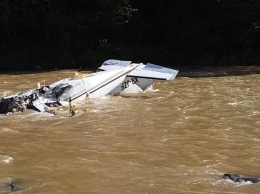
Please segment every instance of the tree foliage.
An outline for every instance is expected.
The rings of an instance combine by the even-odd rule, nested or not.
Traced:
[[[37,65],[47,69],[58,68],[73,68],[84,67],[91,68],[108,58],[148,62],[148,61],[169,66],[179,65],[230,64],[243,64],[258,63],[260,59],[258,52],[260,48],[260,0],[180,0],[176,1],[170,0],[159,1],[155,0],[99,0],[95,1],[77,0],[0,0],[0,70],[15,70],[32,69]]]

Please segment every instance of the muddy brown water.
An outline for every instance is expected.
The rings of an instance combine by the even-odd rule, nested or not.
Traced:
[[[260,192],[260,184],[239,184],[219,179],[222,173],[235,173],[256,176],[260,176],[260,74],[229,76],[192,78],[181,76],[170,82],[156,81],[153,90],[144,93],[129,95],[106,97],[100,99],[86,100],[82,105],[76,105],[77,109],[75,117],[70,117],[67,109],[59,110],[57,115],[46,114],[30,111],[9,115],[0,115],[0,193],[10,193],[7,184],[14,180],[16,184],[14,192],[27,194],[44,193],[66,193],[121,194],[125,193],[138,194],[156,194],[160,193],[171,194],[224,193],[255,194]],[[0,96],[13,94],[19,91],[35,88],[37,83],[48,84],[73,75],[72,70],[50,72],[22,74],[1,74]]]

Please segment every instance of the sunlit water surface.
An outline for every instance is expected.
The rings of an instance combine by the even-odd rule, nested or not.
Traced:
[[[165,82],[155,81],[154,90],[139,94],[108,97],[92,100],[86,100],[82,105],[77,105],[76,116],[70,117],[67,109],[59,110],[57,115],[46,114],[30,111],[9,115],[0,115],[0,193],[11,193],[10,189],[6,185],[12,181],[16,183],[15,192],[27,194],[44,193],[73,193],[114,194],[130,193],[135,194],[161,194],[226,193],[251,194],[260,192],[260,184],[239,184],[219,179],[222,173],[235,173],[256,176],[260,176],[260,75],[196,78],[178,77],[174,81]],[[1,84],[0,91],[0,96],[13,94],[19,91],[35,88],[37,83],[48,84],[73,75],[73,70],[42,73],[34,73],[20,75],[4,74],[0,75]]]

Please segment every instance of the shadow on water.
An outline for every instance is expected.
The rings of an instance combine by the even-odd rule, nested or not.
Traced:
[[[140,99],[149,99],[152,97],[148,96],[140,95],[140,93],[136,93],[138,94],[134,93],[134,94],[122,94],[116,95],[121,97],[124,98]]]
[[[197,66],[180,66],[168,67],[179,70],[177,77],[185,77],[196,78],[211,77],[215,77],[236,76],[240,76],[247,75],[260,74],[260,65],[256,65],[252,66],[201,66],[203,67]],[[46,73],[55,71],[66,70],[66,69],[59,69],[55,70],[51,69],[49,70],[45,70],[25,71],[0,71],[0,74],[15,75],[31,74]],[[85,69],[79,68],[81,69],[67,69],[68,70],[72,70],[80,72],[81,71],[90,71],[94,72],[97,70],[92,68]]]
[[[56,71],[60,71],[58,70],[38,70],[40,71],[34,70],[36,71],[0,71],[0,76],[1,74],[4,75],[22,75],[31,74],[35,74],[48,73]],[[80,71],[77,69],[69,69],[71,70]]]
[[[260,65],[257,65],[253,66],[221,66],[215,67],[217,66],[199,67],[179,67],[179,75],[178,73],[177,77],[187,77],[194,78],[213,77],[217,77],[234,76],[238,76],[249,75],[260,74]]]
[[[72,69],[74,68],[68,69],[46,69],[40,70],[24,71],[0,71],[0,76],[1,74],[4,75],[18,75],[33,74],[48,73],[57,71],[68,70],[81,72],[82,71],[90,71],[94,72],[96,71],[98,67],[97,68],[93,69],[95,68],[86,68]]]

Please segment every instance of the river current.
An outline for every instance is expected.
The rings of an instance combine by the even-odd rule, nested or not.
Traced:
[[[104,194],[190,194],[207,193],[221,194],[225,193],[248,194],[260,194],[260,184],[238,183],[220,179],[222,173],[234,173],[260,177],[260,74],[250,74],[246,75],[191,77],[180,76],[172,81],[156,81],[153,90],[137,94],[105,97],[93,100],[88,99],[82,104],[76,106],[76,116],[70,117],[67,109],[60,109],[57,115],[46,113],[40,113],[29,110],[23,113],[17,113],[9,115],[0,115],[0,193],[11,193],[8,183],[12,182],[16,184],[14,192],[25,194],[46,193],[50,194],[77,193]],[[19,91],[35,88],[38,82],[46,85],[73,75],[74,71],[70,70],[21,74],[0,74],[0,97],[13,94]]]

